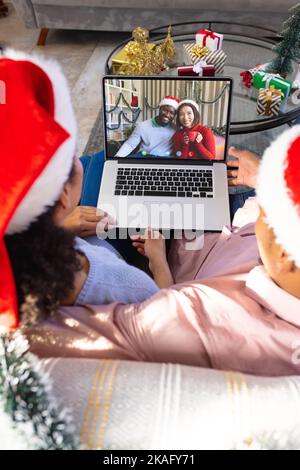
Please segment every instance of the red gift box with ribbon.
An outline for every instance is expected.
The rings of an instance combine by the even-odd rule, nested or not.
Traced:
[[[211,76],[215,76],[215,66],[213,65],[206,65],[208,64],[199,67],[199,66],[200,65],[196,64],[193,66],[185,66],[179,67],[177,68],[178,76],[201,76],[205,77]]]
[[[178,67],[177,70],[178,76],[198,76],[198,72],[197,74],[193,69],[193,66],[181,66],[183,67]]]
[[[198,45],[202,45],[206,47],[210,50],[213,51],[222,49],[223,37],[223,35],[212,31],[207,29],[201,29],[203,30],[199,30],[196,34],[196,44]]]

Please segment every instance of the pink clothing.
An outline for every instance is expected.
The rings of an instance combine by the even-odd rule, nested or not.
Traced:
[[[257,375],[290,375],[300,372],[300,362],[296,347],[300,348],[300,301],[279,288],[268,276],[259,262],[253,223],[257,213],[257,209],[251,200],[239,213],[234,222],[240,227],[231,228],[225,227],[221,234],[206,234],[203,251],[186,251],[183,241],[174,241],[170,256],[170,262],[176,281],[182,283],[161,291],[143,303],[127,305],[116,303],[105,306],[61,307],[54,318],[28,332],[33,351],[42,356],[70,356],[104,358],[116,358],[160,362],[169,362],[240,371]]]

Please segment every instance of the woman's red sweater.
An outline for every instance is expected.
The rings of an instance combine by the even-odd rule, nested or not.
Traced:
[[[181,130],[176,131],[172,139],[173,141],[173,149],[175,154],[179,151],[181,152],[181,156],[176,158],[189,159],[197,159],[201,158],[211,160],[215,159],[215,140],[213,132],[209,128],[199,124],[191,128],[184,128]],[[192,142],[191,141],[187,144],[184,143],[184,132],[194,131],[202,134],[203,138],[198,144],[196,141]]]

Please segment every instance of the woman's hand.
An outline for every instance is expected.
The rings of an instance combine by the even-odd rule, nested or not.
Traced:
[[[96,235],[96,229],[98,224],[103,220],[104,229],[107,224],[104,219],[107,218],[107,214],[99,209],[89,206],[77,206],[75,209],[64,221],[63,227],[68,230],[72,231],[77,235],[81,237],[87,237],[92,235]]]
[[[229,152],[229,156],[235,157],[235,160],[228,160],[227,163],[228,171],[227,169],[228,181],[228,186],[245,185],[255,189],[256,188],[257,178],[260,162],[259,157],[254,153],[250,151],[246,150],[240,150],[230,146]]]
[[[157,285],[161,288],[168,287],[174,283],[173,278],[171,274],[167,260],[166,253],[165,239],[159,231],[148,228],[145,231],[143,235],[136,235],[131,237],[134,246],[140,254],[141,254],[149,258],[149,266]]]
[[[151,261],[155,262],[159,260],[166,260],[166,255],[165,240],[162,234],[158,230],[154,230],[150,228],[145,230],[144,235],[135,235],[131,237],[132,243],[139,253],[147,257]]]
[[[197,143],[200,143],[203,139],[203,137],[201,133],[198,133],[196,139],[195,139]]]
[[[188,145],[190,141],[189,137],[185,131],[183,135],[183,140],[185,145]]]

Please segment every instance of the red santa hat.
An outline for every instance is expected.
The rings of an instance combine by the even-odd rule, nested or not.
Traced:
[[[172,106],[176,111],[177,109],[180,101],[181,100],[175,97],[169,96],[167,96],[163,99],[162,99],[159,105],[159,107],[164,106]]]
[[[0,102],[0,207],[0,325],[14,329],[18,324],[18,311],[14,281],[9,259],[3,238],[5,234],[12,234],[24,231],[34,221],[51,206],[55,204],[69,176],[73,164],[76,145],[76,125],[67,82],[57,62],[32,55],[28,55],[7,49],[0,58],[0,80],[5,91],[5,100]]]
[[[199,113],[199,106],[194,100],[188,99],[184,99],[180,101],[179,106],[181,106],[185,104],[188,105],[190,104],[194,106]]]
[[[286,252],[294,262],[296,266],[300,268],[300,126],[298,125],[286,131],[277,138],[265,152],[262,161],[260,168],[257,185],[257,198],[260,205],[266,214],[267,222],[274,232],[278,243]]]

